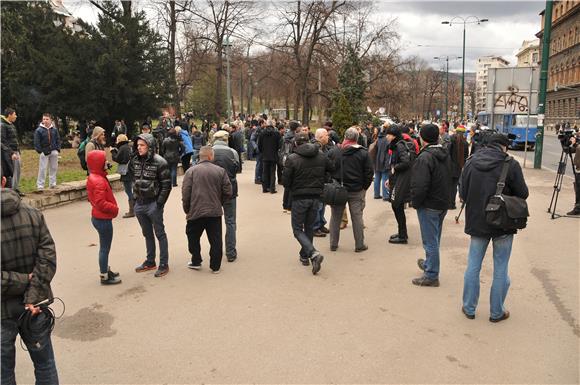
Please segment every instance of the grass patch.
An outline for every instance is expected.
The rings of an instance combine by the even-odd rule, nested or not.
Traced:
[[[82,169],[77,154],[77,149],[62,149],[59,155],[57,178],[57,184],[68,182],[85,180],[87,176],[86,171]],[[22,174],[20,182],[20,190],[25,193],[36,191],[36,182],[38,174],[39,158],[39,154],[34,150],[23,150],[21,153],[21,168]],[[118,165],[112,161],[109,149],[106,150],[108,162],[113,163],[113,168],[109,173],[115,173]],[[48,187],[48,172],[46,178],[46,187]]]

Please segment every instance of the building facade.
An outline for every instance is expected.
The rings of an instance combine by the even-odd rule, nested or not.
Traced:
[[[537,67],[540,61],[539,50],[539,39],[534,40],[527,40],[523,41],[522,45],[519,51],[516,55],[517,59],[517,67]]]
[[[485,56],[478,58],[477,62],[476,83],[476,104],[475,102],[476,112],[485,111],[486,109],[486,97],[488,89],[487,81],[488,75],[488,70],[491,68],[501,68],[509,66],[509,62],[503,58],[498,56]]]
[[[568,122],[580,125],[580,0],[569,0],[567,1],[554,1],[552,13],[552,26],[550,38],[550,44],[546,106],[545,112],[546,118],[545,125],[553,128],[556,124]],[[544,48],[542,43],[545,11],[540,12],[542,18],[541,23],[542,30],[535,35],[540,39],[540,54]]]

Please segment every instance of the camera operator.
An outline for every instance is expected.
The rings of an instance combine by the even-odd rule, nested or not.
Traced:
[[[574,172],[575,178],[574,184],[575,196],[575,205],[572,211],[568,212],[567,215],[580,215],[580,152],[580,148],[579,143],[580,137],[576,131],[575,135],[571,136],[569,140],[569,149],[570,153],[574,153],[574,157],[573,166],[576,168],[577,172]]]

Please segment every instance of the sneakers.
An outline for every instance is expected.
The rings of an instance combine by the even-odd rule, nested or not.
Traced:
[[[463,306],[462,309],[461,308],[463,314],[464,314],[466,318],[471,320],[475,319],[475,314],[468,314],[465,308]],[[490,320],[491,322],[491,319]]]
[[[187,266],[190,269],[196,270],[200,270],[201,268],[201,264],[194,264],[193,262],[189,262]]]
[[[135,271],[138,273],[156,269],[156,265],[155,262],[151,263],[150,263],[147,261],[145,261],[139,266],[135,268]]]
[[[330,232],[328,228],[324,226],[322,226],[319,230],[324,233],[327,234],[331,233]]]
[[[312,268],[312,274],[315,275],[319,272],[321,268],[321,264],[324,258],[319,252],[315,251],[312,256],[311,258]]]
[[[108,271],[109,275],[112,275],[114,277],[119,277],[120,275],[119,273],[111,271],[111,269],[109,265],[108,267]]]
[[[387,242],[394,244],[407,244],[408,242],[407,238],[402,238],[398,236],[396,238],[392,238]]]
[[[399,237],[399,234],[397,233],[392,235],[388,238],[390,239],[394,239]]]
[[[368,246],[366,245],[361,246],[363,247],[355,248],[355,252],[360,253],[358,252],[363,252],[367,250],[368,250]]]
[[[338,247],[339,246],[330,246],[330,250],[334,252],[335,251],[337,251]]]
[[[236,261],[237,260],[237,256],[231,256],[233,257],[227,256],[226,259],[227,257],[227,261],[231,263]]]
[[[160,265],[154,275],[156,277],[161,277],[166,275],[169,271],[169,266],[167,265]]]
[[[212,270],[212,274],[219,274],[220,272],[219,268],[218,270]]]
[[[101,285],[110,285],[119,284],[123,281],[120,278],[118,273],[114,273],[109,270],[107,273],[101,274],[100,275],[100,281]]]
[[[439,287],[439,280],[437,279],[430,279],[425,276],[421,276],[423,277],[416,278],[411,281],[415,285],[420,286],[435,287]]]
[[[323,232],[319,229],[318,229],[314,231],[313,236],[316,237],[326,237],[326,233]]]
[[[309,266],[310,264],[310,259],[308,258],[304,258],[300,257],[299,259],[302,265],[305,266]]]
[[[580,207],[576,207],[571,211],[569,212],[565,215],[576,216],[580,215]]]
[[[425,271],[425,265],[424,267],[425,259],[417,259],[417,264],[420,270]]]
[[[495,323],[508,319],[510,315],[509,311],[505,310],[503,314],[500,318],[496,318],[496,319],[490,317],[489,320],[490,322]]]

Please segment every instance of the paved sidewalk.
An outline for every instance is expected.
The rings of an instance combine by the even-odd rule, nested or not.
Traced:
[[[165,210],[170,249],[170,273],[162,278],[153,278],[153,272],[137,274],[132,269],[143,260],[145,246],[136,219],[116,219],[110,265],[121,273],[123,284],[112,287],[100,287],[97,266],[97,236],[89,221],[90,206],[86,201],[44,211],[57,246],[59,266],[52,289],[68,305],[64,319],[57,321],[53,339],[61,384],[166,383],[579,383],[579,218],[550,219],[546,212],[552,192],[553,174],[545,170],[524,170],[531,193],[529,227],[516,236],[510,266],[511,286],[507,301],[511,319],[495,325],[489,322],[489,291],[492,274],[490,253],[484,263],[480,303],[475,321],[466,319],[460,311],[462,288],[468,242],[462,223],[454,224],[458,211],[450,211],[445,219],[441,271],[441,288],[422,288],[411,285],[411,279],[419,275],[415,260],[423,255],[415,210],[407,210],[410,245],[388,245],[387,238],[397,228],[390,206],[368,192],[365,213],[367,252],[355,254],[351,225],[341,232],[340,248],[334,254],[329,251],[328,238],[316,238],[316,245],[326,257],[318,277],[298,262],[298,244],[292,237],[289,214],[282,214],[282,194],[263,194],[253,182],[253,162],[244,162],[244,173],[239,176],[238,221],[238,262],[224,264],[220,275],[209,274],[206,240],[201,244],[205,261],[202,271],[187,270],[188,256],[180,190],[174,189]],[[20,383],[33,383],[33,371],[27,353],[18,349],[17,377]],[[573,205],[573,191],[566,187],[561,194],[558,212],[568,211]],[[125,195],[116,193],[122,212],[126,209]]]

